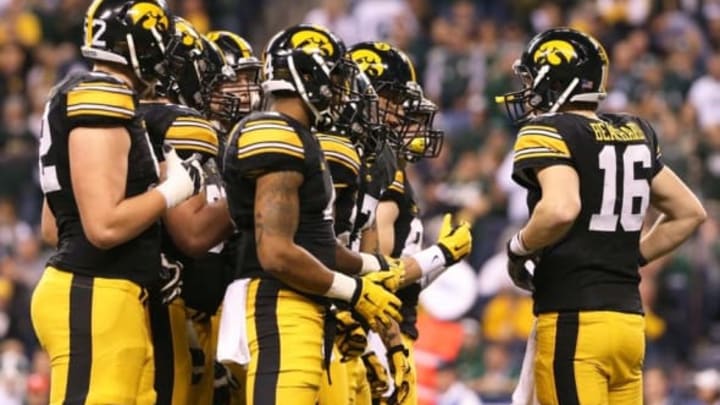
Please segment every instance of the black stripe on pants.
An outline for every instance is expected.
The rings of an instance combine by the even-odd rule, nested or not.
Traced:
[[[159,405],[170,405],[172,402],[172,396],[174,381],[174,343],[170,319],[170,310],[169,306],[162,303],[159,297],[151,297],[149,304],[150,321],[154,358],[155,373],[154,376],[154,386],[157,397],[156,403]]]
[[[577,391],[574,369],[574,362],[579,325],[579,314],[576,312],[568,312],[564,313],[559,313],[556,323],[556,330],[553,369],[554,374],[555,388],[560,405],[579,405],[579,399]]]
[[[68,376],[65,397],[62,405],[84,405],[88,394],[91,374],[92,354],[92,321],[93,278],[73,274],[70,290],[69,348],[70,350]]]
[[[255,299],[255,320],[256,336],[258,340],[258,362],[255,379],[253,396],[255,405],[276,405],[276,394],[280,364],[280,339],[277,316],[277,299],[279,289],[277,283],[260,280]]]

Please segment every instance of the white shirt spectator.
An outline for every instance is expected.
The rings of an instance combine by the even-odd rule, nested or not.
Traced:
[[[363,0],[358,2],[353,12],[355,19],[362,31],[357,33],[360,36],[359,41],[370,41],[387,40],[392,30],[392,26],[397,23],[398,18],[406,19],[411,33],[416,32],[418,24],[414,14],[405,1],[401,0]],[[346,40],[349,45],[353,42]]]
[[[461,382],[456,382],[445,392],[439,395],[437,399],[437,405],[482,405],[482,402],[475,393]]]
[[[526,189],[517,184],[512,178],[513,162],[513,154],[511,150],[507,155],[497,170],[495,179],[499,189],[507,195],[507,212],[508,218],[511,224],[515,224],[522,223],[527,220],[528,216],[527,200],[527,193]]]
[[[322,6],[313,9],[308,12],[303,21],[307,23],[320,25],[326,27],[341,38],[347,46],[349,46],[362,40],[360,33],[359,26],[354,16],[350,15],[347,11],[347,0],[324,0]]]
[[[688,100],[697,113],[698,122],[701,128],[706,128],[720,124],[720,111],[718,107],[720,104],[720,81],[708,75],[706,75],[695,81],[690,89],[688,96]]]

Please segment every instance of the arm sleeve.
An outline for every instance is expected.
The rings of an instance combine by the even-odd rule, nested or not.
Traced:
[[[67,107],[66,111],[70,129],[77,127],[106,127],[125,126],[135,118],[136,103],[135,94],[130,88],[123,84],[103,81],[86,81],[78,84],[67,93],[66,103]]]
[[[395,176],[392,183],[390,185],[381,196],[380,201],[391,201],[395,202],[400,207],[404,199],[405,191],[405,176],[403,170],[396,170]]]
[[[232,139],[237,139],[234,149],[234,160],[233,165],[238,174],[247,178],[256,178],[268,173],[282,171],[297,171],[304,174],[305,168],[304,162],[305,158],[303,143],[299,135],[291,126],[278,124],[257,124],[250,122],[242,126],[237,126],[233,131],[240,131],[237,137],[233,136]]]
[[[165,140],[175,148],[182,159],[186,159],[195,153],[199,153],[204,161],[211,158],[215,158],[218,154],[219,143],[216,131],[208,121],[199,117],[185,116],[181,116],[176,118],[168,128],[165,134]]]
[[[520,128],[513,150],[513,178],[522,185],[527,186],[534,182],[534,170],[554,165],[574,165],[570,148],[562,135],[555,127],[547,125],[531,124]]]

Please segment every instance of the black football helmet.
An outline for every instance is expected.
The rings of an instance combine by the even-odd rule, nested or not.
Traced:
[[[403,144],[400,150],[404,159],[409,162],[416,162],[424,158],[434,158],[438,156],[442,148],[444,137],[444,132],[440,130],[434,129],[434,119],[438,109],[437,105],[423,96],[421,98],[407,101],[404,107],[404,112],[410,122],[412,122],[404,136]]]
[[[388,141],[398,152],[404,144],[404,137],[414,124],[402,110],[411,100],[420,100],[422,96],[416,77],[414,68],[411,61],[405,54],[385,42],[363,42],[352,46],[349,52],[350,57],[369,78],[380,99],[378,108],[379,120],[382,125],[380,132],[375,134],[378,142]]]
[[[521,123],[531,118],[537,112],[544,113],[555,112],[566,103],[583,103],[598,104],[606,95],[606,86],[609,64],[607,55],[602,45],[595,39],[589,35],[570,28],[553,28],[536,35],[528,44],[519,59],[514,62],[513,69],[522,81],[524,86],[522,90],[505,94],[496,98],[496,102],[505,104],[509,117],[516,123]]]
[[[207,117],[211,117],[211,99],[213,91],[222,83],[226,81],[234,80],[234,73],[227,63],[223,54],[215,44],[197,32],[189,22],[179,17],[175,17],[175,30],[169,46],[168,52],[170,75],[162,79],[166,94],[172,99],[197,110]]]
[[[346,57],[346,48],[342,40],[327,29],[317,25],[299,24],[279,32],[267,44],[263,53],[263,76],[262,89],[265,94],[296,94],[302,99],[313,117],[317,127],[330,126],[342,113],[343,108],[351,96],[354,78],[359,68]]]
[[[331,123],[320,123],[317,127],[317,131],[347,137],[353,144],[363,152],[376,152],[380,146],[375,135],[380,132],[380,125],[378,113],[378,97],[369,79],[364,73],[357,69],[356,74],[352,80],[352,85],[349,97],[339,116]]]
[[[226,82],[212,95],[213,103],[217,103],[221,107],[217,113],[219,119],[228,124],[236,122],[249,113],[259,108],[260,104],[262,91],[260,85],[260,73],[262,65],[259,59],[255,56],[251,45],[242,37],[229,31],[212,31],[207,34],[207,38],[218,46],[223,53],[227,62],[234,71],[237,79],[233,82]]]
[[[174,27],[173,16],[163,0],[94,0],[88,8],[85,16],[83,44],[81,50],[84,57],[90,60],[108,62],[129,66],[140,81],[150,87],[161,77],[167,75],[167,63],[166,52]]]

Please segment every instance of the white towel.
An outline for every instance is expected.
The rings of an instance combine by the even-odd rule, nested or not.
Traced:
[[[523,360],[521,372],[519,378],[518,383],[512,396],[512,405],[534,405],[539,404],[535,391],[534,372],[534,361],[536,349],[536,336],[537,320],[535,319],[527,342],[526,349]]]
[[[239,279],[230,284],[226,290],[223,303],[219,327],[216,357],[219,362],[231,362],[236,363],[245,367],[250,361],[250,352],[248,344],[246,325],[246,302],[249,279]]]

